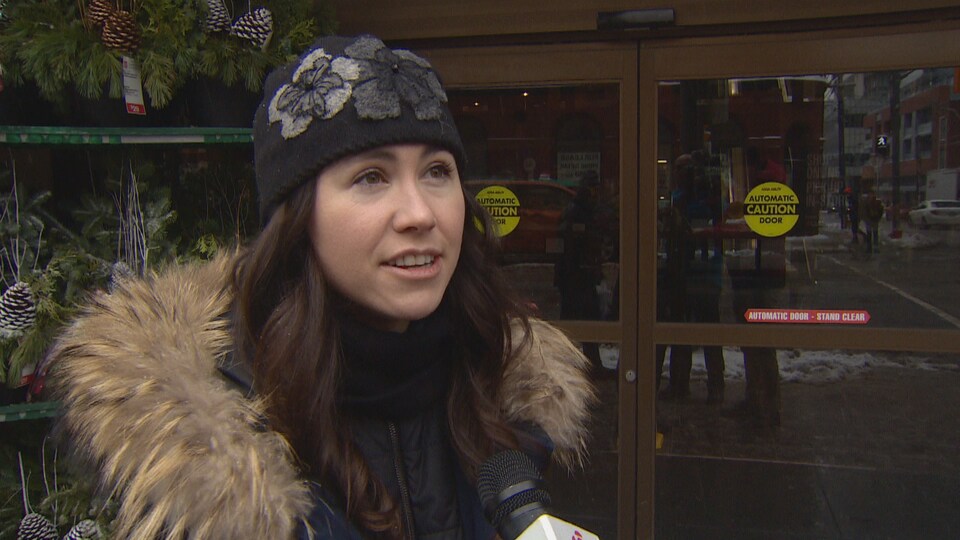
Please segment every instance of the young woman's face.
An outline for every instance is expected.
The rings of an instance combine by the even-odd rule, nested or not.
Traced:
[[[318,176],[310,236],[320,266],[330,284],[341,294],[358,305],[365,322],[381,329],[403,331],[411,321],[426,317],[437,308],[456,267],[460,253],[465,215],[465,206],[455,159],[449,151],[421,144],[385,146],[341,159],[326,167]]]

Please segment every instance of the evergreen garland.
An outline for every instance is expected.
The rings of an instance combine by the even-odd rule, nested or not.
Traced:
[[[70,244],[63,244],[62,226],[42,208],[50,199],[50,192],[42,192],[29,197],[24,189],[17,186],[0,199],[0,206],[5,210],[0,216],[0,252],[3,256],[2,280],[12,285],[3,293],[8,299],[0,298],[0,368],[0,384],[11,386],[19,384],[23,372],[38,364],[68,315],[90,287],[95,285],[104,273],[98,258],[87,255]],[[30,290],[30,306],[24,305],[23,291]],[[57,225],[47,228],[47,223]],[[21,296],[18,300],[10,296]]]
[[[96,540],[110,537],[112,520],[116,517],[117,507],[115,501],[97,496],[96,480],[74,468],[51,451],[48,437],[26,437],[21,431],[30,429],[37,430],[37,425],[23,426],[17,422],[18,430],[8,429],[5,434],[17,434],[20,445],[0,445],[0,500],[5,502],[0,507],[0,538],[61,538],[57,533],[66,531],[65,538],[72,540]]]
[[[197,74],[219,80],[228,86],[241,84],[250,92],[260,92],[265,75],[274,67],[291,61],[320,35],[334,33],[337,27],[334,14],[327,1],[317,3],[301,0],[272,0],[253,3],[253,9],[247,14],[248,4],[235,1],[233,13],[241,13],[235,8],[242,7],[244,13],[238,16],[234,23],[233,35],[226,32],[204,34],[201,38],[197,68]],[[264,49],[260,46],[265,35],[259,28],[251,32],[251,15],[259,8],[269,9],[273,33]],[[238,24],[244,29],[237,35]]]
[[[3,11],[9,20],[0,36],[0,60],[5,84],[19,84],[26,80],[34,82],[45,99],[66,106],[71,89],[84,98],[97,99],[105,95],[113,99],[122,98],[122,55],[129,55],[139,62],[144,91],[153,109],[167,106],[186,82],[199,76],[212,77],[230,85],[240,82],[249,90],[259,92],[266,73],[272,68],[291,60],[319,35],[332,33],[336,27],[333,13],[326,2],[316,4],[311,0],[263,0],[255,4],[250,12],[234,21],[235,35],[222,31],[210,32],[210,24],[223,25],[225,15],[239,7],[246,11],[249,5],[225,5],[222,0],[197,0],[137,0],[135,8],[121,23],[116,10],[107,14],[109,0],[46,0],[42,2],[8,2]],[[270,14],[270,30],[266,26],[266,13]]]
[[[0,384],[16,385],[24,371],[42,362],[54,339],[92,290],[108,287],[111,279],[122,279],[117,249],[121,215],[122,178],[96,178],[99,197],[89,194],[71,206],[70,215],[55,217],[49,208],[50,193],[18,193],[20,223],[0,222],[0,246],[17,234],[28,248],[18,277],[4,267],[2,290],[19,281],[32,291],[34,321],[18,335],[0,339]],[[130,55],[139,61],[145,94],[154,109],[169,103],[188,79],[208,75],[258,92],[269,69],[292,59],[320,33],[331,33],[335,26],[330,12],[316,16],[312,0],[268,0],[252,6],[271,9],[275,31],[265,50],[224,31],[212,36],[203,32],[205,0],[138,0],[135,12],[142,34],[139,48]],[[33,82],[47,100],[69,104],[72,93],[87,98],[122,97],[122,53],[106,48],[96,24],[88,17],[91,0],[8,1],[0,8],[9,19],[0,33],[0,64],[5,85]],[[150,264],[155,265],[177,258],[209,258],[223,246],[235,245],[245,233],[255,231],[257,218],[251,171],[190,171],[211,178],[207,184],[190,178],[173,187],[181,192],[171,194],[169,178],[139,163],[139,204]],[[93,501],[91,479],[62,473],[62,482],[51,491],[36,486],[43,464],[32,460],[34,479],[27,488],[41,501],[34,511],[53,520],[71,538],[89,538],[91,517],[109,537],[110,501]],[[222,208],[222,214],[195,214],[196,222],[178,222],[173,207],[174,196],[178,197],[177,208],[185,208],[179,197],[197,204],[207,196],[223,197],[222,204],[204,204],[205,209]],[[0,501],[6,501],[22,487],[6,470],[12,445],[0,443]],[[23,509],[0,505],[0,538],[14,538],[25,514]],[[49,531],[31,517],[23,532]],[[227,0],[232,13],[245,12],[250,4]],[[9,185],[11,180],[0,171],[0,184]],[[240,177],[250,180],[249,186],[237,187]],[[0,205],[11,196],[0,190]],[[251,159],[237,159],[246,168]],[[218,185],[215,194],[205,188]]]

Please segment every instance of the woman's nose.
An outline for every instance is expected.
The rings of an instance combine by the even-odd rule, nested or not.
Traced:
[[[436,225],[436,217],[430,200],[417,181],[402,182],[398,194],[394,219],[394,228],[399,231],[416,230],[428,230]]]

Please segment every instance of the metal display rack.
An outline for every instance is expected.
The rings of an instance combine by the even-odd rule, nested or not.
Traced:
[[[0,406],[0,422],[6,422],[24,420],[30,420],[54,417],[58,415],[60,410],[60,402],[56,401],[42,401],[44,402],[20,403],[10,405]]]
[[[192,127],[123,128],[119,127],[98,128],[92,127],[32,126],[13,126],[5,125],[0,127],[0,144],[57,144],[80,145],[119,145],[142,144],[225,144],[252,143],[252,128]]]

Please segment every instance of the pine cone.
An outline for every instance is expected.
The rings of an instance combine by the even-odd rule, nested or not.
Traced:
[[[231,26],[230,16],[226,6],[222,0],[206,0],[208,10],[204,25],[204,30],[207,34],[229,30]]]
[[[7,338],[17,337],[21,335],[35,323],[36,317],[36,307],[31,289],[26,283],[18,281],[0,296],[0,337]]]
[[[124,10],[118,10],[113,13],[105,20],[103,31],[101,38],[107,48],[124,52],[131,52],[137,49],[140,43],[141,36],[139,26],[133,14]]]
[[[117,10],[116,6],[109,0],[91,0],[86,12],[88,21],[93,25],[100,26]]]
[[[233,24],[231,30],[231,34],[250,41],[253,45],[263,49],[268,45],[273,33],[273,25],[272,14],[267,8],[258,8],[239,17]]]
[[[21,521],[18,528],[17,540],[57,540],[58,538],[56,530],[53,524],[45,517],[36,513],[28,513]]]
[[[73,526],[68,533],[64,536],[63,540],[95,540],[101,538],[101,532],[96,522],[92,520],[88,519],[80,522]]]

